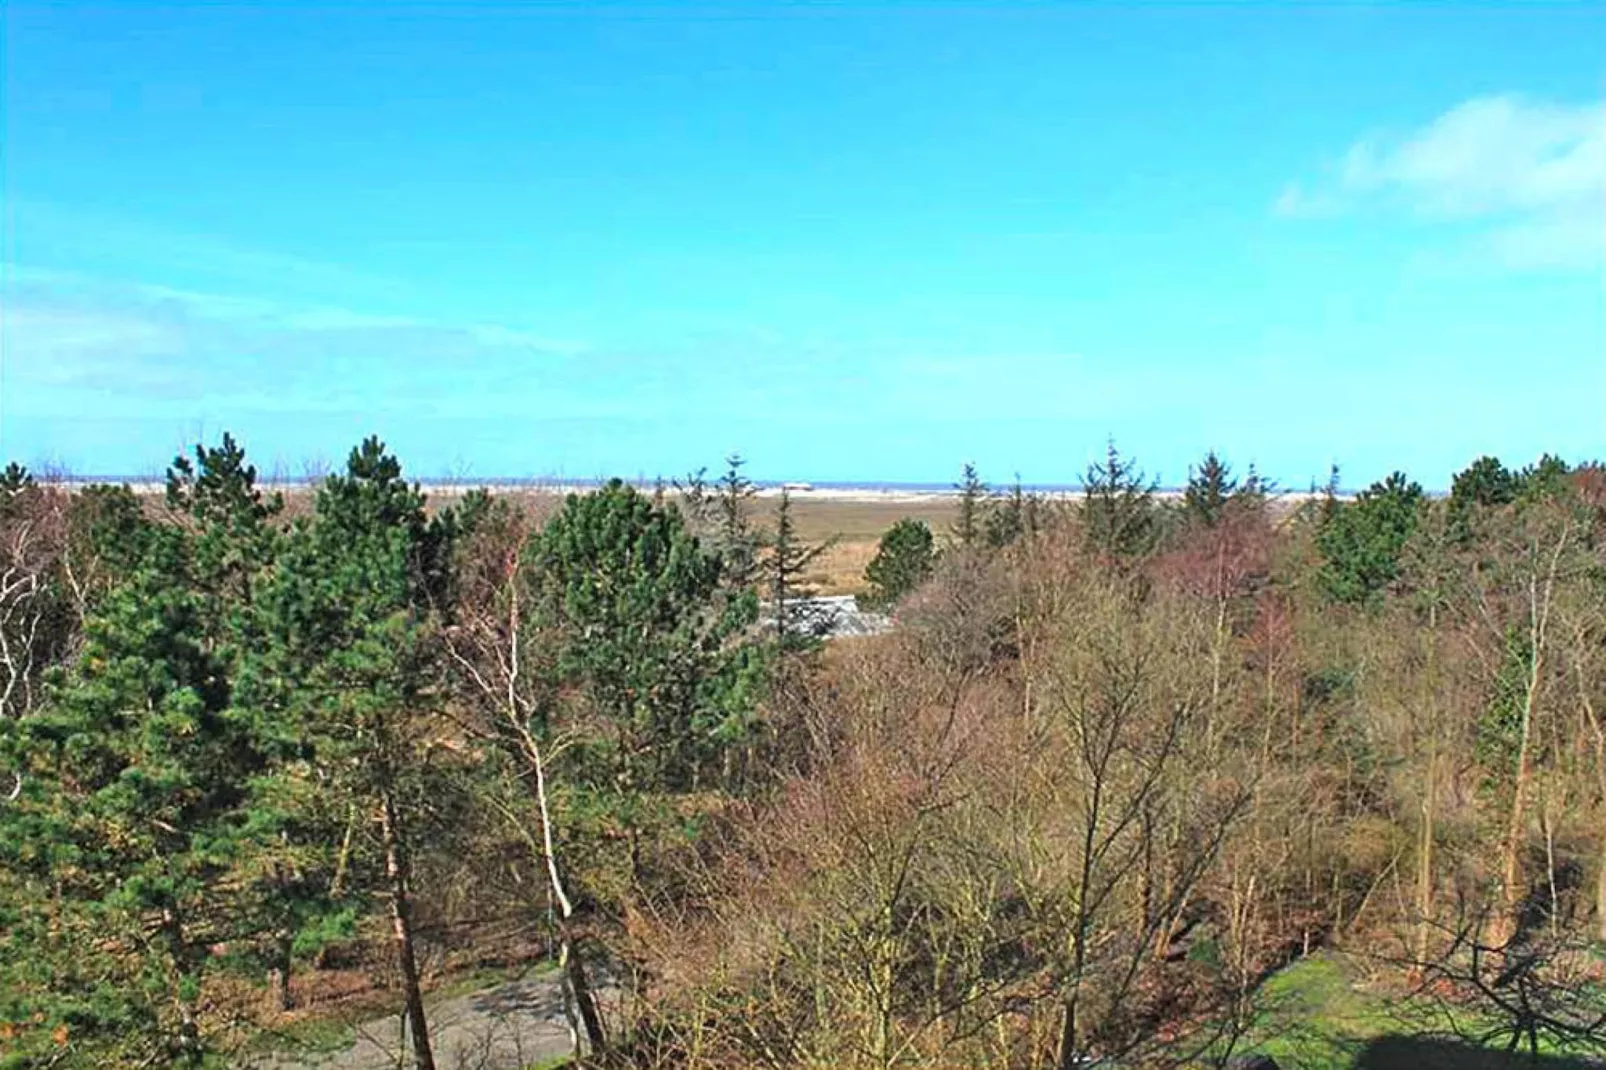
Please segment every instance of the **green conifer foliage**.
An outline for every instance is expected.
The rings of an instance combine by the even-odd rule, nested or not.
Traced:
[[[1356,604],[1374,603],[1397,577],[1401,554],[1417,523],[1419,506],[1423,499],[1422,488],[1398,471],[1359,494],[1354,502],[1337,506],[1317,535],[1317,546],[1325,560],[1317,576],[1322,589],[1335,602]]]
[[[739,639],[757,617],[756,599],[751,591],[732,592],[722,586],[722,562],[687,531],[677,508],[659,506],[617,479],[594,493],[571,496],[534,542],[537,622],[557,643],[556,669],[565,685],[583,692],[608,727],[591,738],[589,749],[611,769],[608,779],[627,792],[683,788],[712,753],[745,733],[756,699],[757,663]]]
[[[139,521],[124,552],[129,573],[109,589],[87,621],[82,655],[59,679],[44,710],[0,727],[5,765],[21,776],[19,795],[0,815],[0,851],[4,851],[9,908],[33,923],[7,929],[0,968],[26,971],[0,982],[0,1020],[37,1022],[31,1035],[77,1065],[107,1065],[135,1057],[198,1064],[208,1048],[195,1012],[203,976],[214,964],[214,948],[249,933],[240,876],[267,847],[253,813],[252,781],[269,766],[255,718],[232,703],[226,636],[209,630],[206,602],[196,576],[194,540],[180,529]]]
[[[1229,502],[1239,490],[1239,482],[1232,472],[1231,467],[1212,450],[1208,452],[1197,468],[1191,469],[1183,500],[1184,513],[1190,522],[1212,528],[1220,519]]]
[[[870,603],[878,608],[893,605],[914,589],[930,575],[935,563],[934,538],[929,528],[923,521],[905,518],[896,522],[881,538],[875,556],[866,568],[865,577],[871,588]]]
[[[1103,557],[1114,560],[1140,557],[1154,549],[1161,535],[1154,499],[1157,481],[1149,479],[1133,459],[1121,455],[1112,439],[1108,444],[1104,461],[1091,463],[1084,474],[1083,524],[1085,540],[1091,550]]]
[[[433,613],[448,591],[450,546],[457,521],[449,514],[430,519],[420,490],[404,481],[400,464],[377,438],[369,438],[351,452],[345,472],[329,477],[318,491],[313,518],[292,528],[262,598],[263,637],[253,674],[254,695],[263,706],[280,710],[276,721],[289,730],[284,742],[301,750],[299,775],[344,806],[352,827],[378,825],[381,875],[373,876],[389,905],[416,1064],[423,1070],[433,1067],[414,947],[412,852],[423,831],[431,772],[428,746],[438,669],[432,637]],[[345,874],[351,861],[337,857],[336,871]]]

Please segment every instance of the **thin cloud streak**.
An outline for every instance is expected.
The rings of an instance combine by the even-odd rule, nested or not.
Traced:
[[[241,402],[277,410],[318,409],[366,402],[427,404],[469,386],[493,387],[499,378],[550,375],[586,348],[576,342],[556,342],[503,325],[457,324],[365,314],[347,309],[298,306],[138,284],[125,284],[62,272],[7,267],[3,292],[5,312],[0,324],[10,408],[25,398],[30,406],[73,412],[75,390],[107,394],[144,406],[169,406],[203,399],[210,404]]]
[[[283,252],[249,247],[219,236],[198,234],[172,227],[15,196],[8,207],[8,224],[13,230],[13,247],[47,250],[53,257],[88,264],[109,258],[140,266],[140,277],[150,280],[162,274],[193,276],[266,288],[285,288],[372,295],[396,295],[397,284],[341,265]]]
[[[1606,102],[1567,104],[1534,100],[1513,94],[1468,99],[1403,137],[1370,136],[1351,145],[1324,182],[1291,182],[1273,202],[1273,214],[1285,218],[1321,218],[1365,214],[1431,225],[1458,224],[1480,227],[1472,242],[1474,250],[1510,269],[1595,268],[1606,258]]]

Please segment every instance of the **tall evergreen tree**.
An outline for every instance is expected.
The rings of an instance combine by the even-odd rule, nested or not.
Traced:
[[[709,754],[746,732],[754,705],[753,681],[738,640],[757,615],[753,592],[731,592],[721,586],[722,562],[688,531],[676,507],[661,508],[617,479],[592,494],[573,495],[534,541],[534,626],[544,629],[557,648],[555,668],[562,686],[584,695],[608,727],[590,745],[606,772],[597,783],[619,787],[625,794],[685,788]]]
[[[726,468],[717,485],[717,547],[722,558],[724,583],[733,590],[747,590],[757,581],[759,569],[759,551],[762,539],[751,523],[750,508],[757,489],[742,471],[746,462],[738,453],[726,457]]]
[[[804,578],[813,562],[830,547],[831,543],[809,544],[799,536],[792,514],[790,494],[783,488],[778,502],[767,565],[767,585],[777,641],[783,649],[799,649],[812,645],[829,632],[834,622],[828,615],[817,610],[806,602],[815,592]]]
[[[1196,468],[1190,467],[1188,482],[1184,491],[1183,508],[1189,522],[1207,527],[1214,527],[1221,517],[1229,502],[1239,490],[1239,482],[1232,474],[1231,467],[1211,449]]]
[[[1263,504],[1266,498],[1276,491],[1275,482],[1260,475],[1255,464],[1251,462],[1243,479],[1233,494],[1234,500],[1250,504]]]
[[[263,671],[272,672],[272,657],[263,650],[271,636],[257,592],[270,577],[285,537],[278,521],[284,506],[281,494],[264,495],[257,487],[257,473],[234,438],[225,433],[218,447],[196,446],[194,460],[176,457],[167,474],[166,502],[192,533],[194,575],[209,647],[218,651],[231,680],[237,716],[250,719],[268,764],[251,782],[251,821],[263,845],[241,885],[245,909],[255,916],[260,934],[249,957],[268,972],[275,1006],[287,1011],[292,1003],[290,983],[293,954],[348,932],[352,913],[331,900],[327,889],[341,830],[303,762],[305,746],[284,695],[264,683]]]
[[[206,626],[214,642],[221,641],[226,633],[234,639],[236,652],[246,649],[251,631],[255,580],[272,565],[280,534],[274,522],[284,509],[281,495],[264,496],[256,486],[257,470],[246,462],[244,451],[227,432],[218,447],[196,446],[194,463],[184,456],[176,457],[167,474],[166,501],[169,509],[182,518],[192,534],[192,577],[205,604]]]
[[[1337,514],[1341,505],[1339,496],[1341,487],[1340,480],[1340,468],[1336,462],[1330,465],[1327,482],[1319,489],[1313,484],[1311,489],[1312,499],[1318,502],[1315,513],[1318,526],[1326,526]]]
[[[7,979],[0,1019],[42,1022],[61,1056],[88,1066],[139,1058],[196,1065],[207,1055],[196,1006],[204,976],[217,960],[213,948],[253,935],[247,876],[272,843],[264,834],[252,786],[271,762],[259,719],[233,700],[230,669],[238,648],[238,632],[218,616],[210,600],[205,538],[113,508],[121,541],[119,573],[87,617],[84,650],[70,671],[60,676],[44,710],[0,727],[6,766],[22,775],[17,800],[0,812],[0,843],[16,895],[51,906],[8,930],[0,967],[49,963],[49,971]]]
[[[433,1070],[434,1062],[419,980],[414,922],[413,851],[419,835],[429,769],[425,757],[435,699],[431,615],[446,591],[452,520],[427,517],[423,493],[403,480],[400,464],[375,437],[352,450],[344,473],[328,477],[318,491],[313,518],[291,530],[264,598],[265,638],[255,677],[259,702],[282,704],[302,744],[308,771],[326,792],[348,802],[352,815],[371,816],[379,827],[379,848],[417,1070]]]
[[[691,472],[683,478],[673,480],[683,518],[691,532],[701,538],[710,537],[718,526],[718,499],[717,488],[708,483],[706,465]],[[661,507],[666,503],[661,500],[655,500],[654,504]]]
[[[987,485],[981,480],[973,463],[967,461],[963,466],[960,480],[953,486],[958,495],[956,515],[950,534],[954,542],[961,547],[969,547],[977,543],[983,533],[984,513],[988,491]]]
[[[1111,438],[1104,461],[1091,463],[1084,474],[1083,524],[1086,542],[1095,553],[1114,559],[1137,557],[1152,551],[1160,536],[1154,500],[1157,481],[1149,479],[1133,460],[1122,456]]]

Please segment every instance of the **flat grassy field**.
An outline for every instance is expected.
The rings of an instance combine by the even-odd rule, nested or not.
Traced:
[[[858,594],[865,589],[863,573],[875,553],[881,535],[901,518],[923,519],[940,540],[953,521],[955,505],[952,499],[930,498],[900,500],[819,498],[803,494],[792,497],[792,512],[800,537],[810,544],[836,540],[816,561],[805,579],[823,594]],[[768,528],[772,522],[777,500],[766,496],[755,501],[755,521]]]

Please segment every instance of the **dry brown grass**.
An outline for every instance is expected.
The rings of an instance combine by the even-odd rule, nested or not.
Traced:
[[[881,535],[897,521],[906,517],[925,521],[939,537],[953,520],[953,502],[944,499],[888,501],[811,498],[803,494],[792,499],[792,510],[799,537],[809,543],[836,541],[816,559],[804,581],[823,594],[860,594],[865,590],[864,571],[874,555]],[[756,503],[754,520],[762,526],[772,525],[777,499],[763,498]]]
[[[792,497],[793,515],[800,537],[809,541],[820,541],[833,535],[839,536],[843,542],[875,541],[898,520],[906,517],[924,521],[939,535],[947,529],[954,517],[954,502],[948,498],[900,500],[813,498],[805,494]],[[778,499],[762,498],[755,503],[755,517],[765,524],[772,519]]]
[[[873,539],[843,540],[833,545],[818,557],[804,579],[807,584],[816,588],[820,594],[862,594],[865,590],[864,570],[875,554],[878,540]]]

